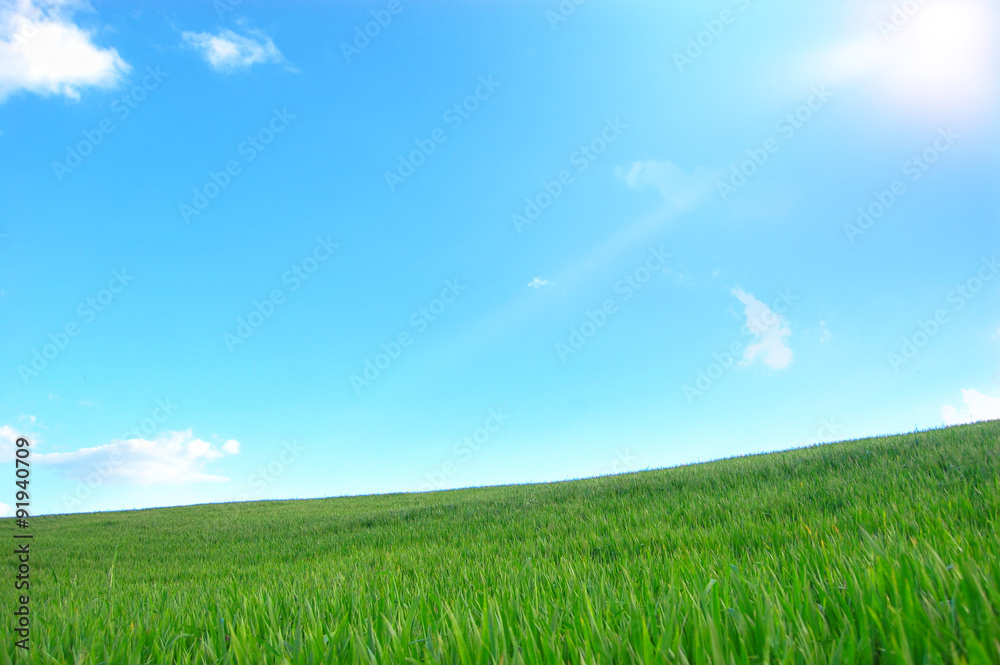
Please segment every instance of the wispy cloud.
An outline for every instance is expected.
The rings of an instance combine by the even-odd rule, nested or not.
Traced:
[[[215,70],[227,73],[261,63],[284,63],[285,59],[270,37],[259,30],[250,29],[246,36],[227,29],[213,35],[206,32],[183,32],[182,37],[186,43],[198,50],[202,56]]]
[[[696,207],[710,194],[719,174],[703,167],[699,166],[689,175],[671,161],[646,160],[633,162],[628,168],[617,167],[616,174],[632,189],[642,189],[649,186],[656,188],[665,199],[672,202],[680,211],[687,211]]]
[[[942,417],[945,425],[954,425],[982,421],[1000,419],[1000,398],[991,397],[973,389],[962,389],[964,407],[960,409],[948,404],[942,406]]]
[[[208,473],[204,470],[209,462],[240,453],[240,443],[234,439],[227,440],[220,448],[209,442],[194,437],[191,430],[162,433],[154,439],[141,439],[113,440],[110,444],[64,453],[35,454],[38,463],[56,467],[71,479],[81,479],[92,473],[96,464],[107,462],[108,478],[135,485],[145,485],[157,483],[183,484],[193,482],[227,482],[229,478]]]
[[[100,47],[94,44],[92,34],[76,25],[72,19],[75,10],[85,5],[67,0],[57,0],[53,2],[36,2],[32,0],[15,0],[15,2],[0,4],[0,103],[13,94],[21,91],[44,95],[62,95],[77,100],[83,87],[114,87],[131,68],[119,55],[116,49]]]
[[[551,284],[548,280],[539,277],[535,277],[532,281],[528,283],[528,286],[532,288],[538,289],[544,286],[547,286]]]
[[[765,365],[773,369],[786,369],[792,363],[794,352],[787,346],[786,339],[791,336],[791,329],[787,320],[749,293],[736,286],[730,292],[745,306],[746,326],[756,341],[745,348],[741,365],[745,367],[751,365],[759,357]]]

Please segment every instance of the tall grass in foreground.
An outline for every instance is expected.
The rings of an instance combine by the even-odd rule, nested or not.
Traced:
[[[5,663],[542,663],[1000,663],[1000,459],[1000,423],[993,422],[669,469],[565,483],[387,496],[194,507],[33,519],[32,600],[34,619],[30,659],[14,653],[11,638],[0,658]],[[5,607],[13,607],[13,584],[4,584]],[[9,554],[3,561],[11,580],[14,565]]]

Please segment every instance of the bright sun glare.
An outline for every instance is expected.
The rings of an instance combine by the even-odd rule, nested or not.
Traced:
[[[877,17],[877,28],[873,31],[870,22],[864,29],[870,35],[827,54],[826,71],[835,79],[849,79],[859,76],[867,77],[890,105],[902,105],[912,112],[945,112],[951,115],[986,112],[995,98],[1000,77],[997,30],[999,7],[993,3],[976,0],[908,0],[883,9]]]
[[[887,34],[885,60],[887,85],[896,93],[925,105],[966,108],[971,105],[977,106],[990,96],[996,85],[995,9],[983,2],[948,2],[935,4],[924,4],[897,30]]]

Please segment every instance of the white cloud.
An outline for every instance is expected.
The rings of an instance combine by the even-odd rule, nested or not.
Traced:
[[[259,30],[248,30],[248,36],[238,34],[231,30],[227,29],[215,35],[205,32],[183,32],[182,37],[188,44],[199,50],[206,61],[217,71],[231,72],[235,69],[249,67],[254,64],[271,62],[278,63],[286,62],[284,57],[269,37]]]
[[[67,0],[56,0],[52,2],[37,2],[33,0],[17,0],[0,5],[0,103],[15,92],[26,91],[41,95],[63,95],[71,99],[79,99],[81,88],[93,86],[106,88],[115,86],[131,68],[119,55],[115,48],[100,48],[92,42],[92,34],[72,22],[73,11],[83,5]]]
[[[37,418],[33,415],[28,414],[26,415],[22,415],[18,417],[18,422],[28,421],[29,425],[33,425],[37,422]]]
[[[0,517],[9,517],[14,515],[14,514],[10,506],[4,503],[0,502]]]
[[[690,175],[685,174],[683,170],[670,161],[645,160],[634,162],[627,169],[617,166],[616,173],[630,188],[639,189],[649,186],[655,187],[666,200],[670,201],[680,210],[687,211],[696,207],[711,190],[718,178],[719,174],[700,166]]]
[[[89,399],[84,399],[79,402],[79,406],[80,405],[84,407],[95,407],[99,405],[95,402]]]
[[[58,467],[70,478],[81,479],[94,472],[98,464],[109,471],[101,473],[106,477],[137,485],[160,483],[180,484],[199,481],[228,482],[227,477],[205,473],[204,469],[208,462],[239,453],[240,444],[234,439],[227,440],[220,450],[211,443],[194,437],[191,430],[162,433],[154,439],[141,439],[113,440],[110,444],[64,453],[36,454],[37,463]]]
[[[1000,419],[1000,398],[991,397],[972,389],[962,389],[964,407],[960,410],[951,405],[945,404],[942,408],[942,417],[945,425],[954,425],[982,421]]]
[[[61,397],[55,394],[49,394],[48,397],[48,401],[51,402],[57,401],[61,400]]]
[[[773,311],[766,305],[736,285],[730,292],[745,305],[746,327],[756,340],[745,348],[741,366],[750,366],[760,356],[765,365],[773,369],[785,369],[792,363],[793,353],[786,343],[786,338],[791,337],[791,328],[786,319]]]
[[[14,452],[16,448],[16,439],[24,435],[22,433],[7,425],[0,425],[0,462],[5,462],[14,459]]]
[[[539,277],[535,277],[532,281],[528,283],[528,286],[532,288],[538,289],[544,286],[550,285],[550,282],[547,280]]]
[[[15,457],[16,445],[17,438],[25,437],[30,443],[32,455],[35,455],[35,448],[43,440],[36,434],[23,430],[17,429],[8,425],[0,425],[0,462],[12,461]],[[35,420],[31,420],[31,424],[34,424]],[[18,420],[24,420],[23,417]]]

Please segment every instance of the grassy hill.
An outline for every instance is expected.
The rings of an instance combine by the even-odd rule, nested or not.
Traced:
[[[47,663],[719,663],[1000,663],[1000,421],[567,483],[325,500],[216,505],[34,519],[32,662]],[[4,583],[4,608],[13,608],[13,584]],[[0,659],[20,662],[9,639]],[[4,560],[10,580],[15,564],[10,554]]]

